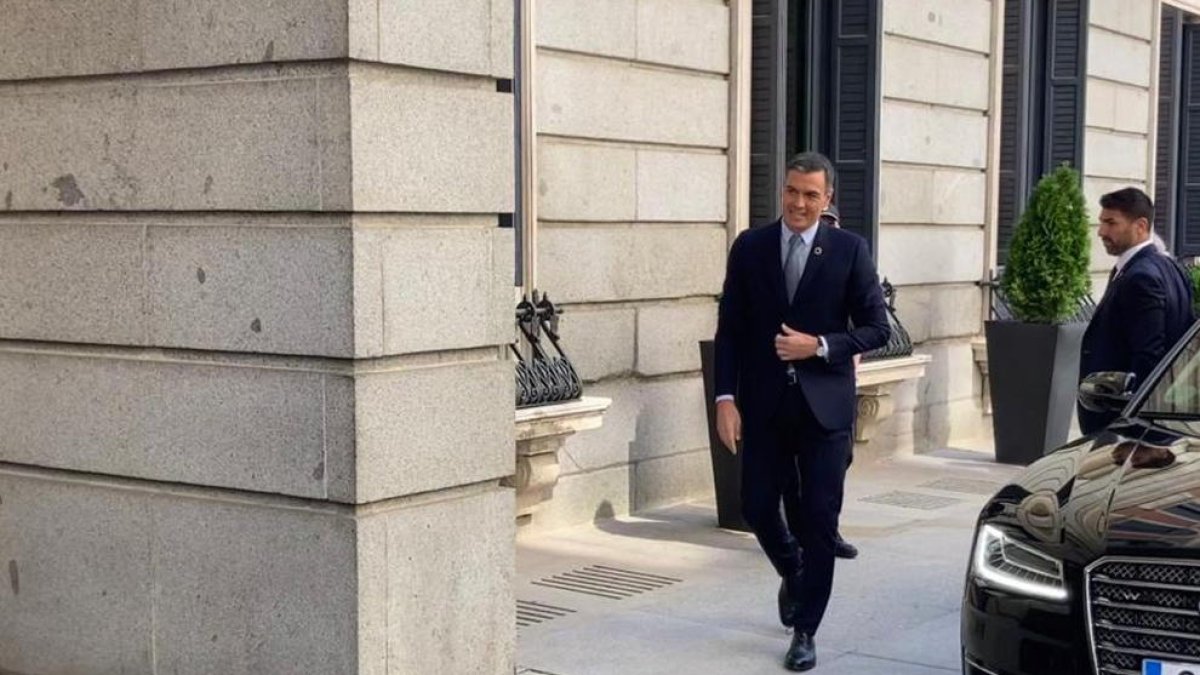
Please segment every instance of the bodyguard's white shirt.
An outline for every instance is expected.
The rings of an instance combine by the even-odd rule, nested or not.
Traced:
[[[1153,245],[1153,239],[1151,238],[1144,242],[1136,245],[1127,250],[1119,256],[1114,267],[1115,272],[1114,279],[1119,276],[1125,267],[1129,262],[1135,256],[1143,249]]]

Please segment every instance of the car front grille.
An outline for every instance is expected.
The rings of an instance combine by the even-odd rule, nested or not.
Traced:
[[[1089,632],[1097,674],[1141,675],[1143,659],[1150,658],[1200,664],[1200,561],[1167,561],[1156,559],[1106,558],[1088,567],[1086,590],[1089,620]]]

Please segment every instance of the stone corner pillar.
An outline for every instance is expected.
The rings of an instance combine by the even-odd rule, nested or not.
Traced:
[[[30,674],[157,673],[236,675],[466,673],[511,674],[514,668],[514,491],[500,483],[514,473],[513,373],[502,346],[511,339],[514,239],[496,215],[513,211],[513,99],[496,80],[512,77],[511,4],[503,0],[463,0],[450,15],[431,3],[306,0],[273,3],[62,0],[11,4],[0,30],[0,380],[0,671]]]

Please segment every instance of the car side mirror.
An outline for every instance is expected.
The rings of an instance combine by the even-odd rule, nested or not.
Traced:
[[[1118,372],[1095,372],[1086,376],[1078,387],[1078,400],[1084,409],[1094,412],[1118,412],[1124,409],[1132,396],[1135,377],[1134,373]]]

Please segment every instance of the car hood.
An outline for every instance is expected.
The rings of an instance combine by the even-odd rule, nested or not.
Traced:
[[[1033,463],[991,499],[981,518],[1017,531],[1031,542],[1065,560],[1086,563],[1104,554],[1163,555],[1200,558],[1200,439],[1190,434],[1170,433],[1142,422],[1122,422],[1095,436],[1082,439]]]

